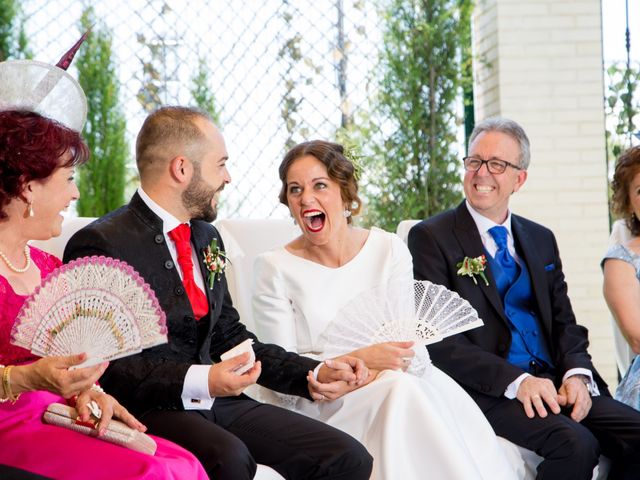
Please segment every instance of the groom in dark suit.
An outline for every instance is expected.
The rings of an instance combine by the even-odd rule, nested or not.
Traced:
[[[408,244],[413,257],[415,277],[443,285],[457,292],[477,310],[485,326],[452,337],[428,348],[434,363],[458,381],[477,402],[498,435],[535,452],[544,458],[538,468],[538,479],[589,479],[601,453],[613,460],[611,478],[640,478],[640,413],[612,399],[587,352],[587,330],[576,323],[568,295],[555,237],[549,229],[510,212],[509,199],[526,181],[529,162],[529,140],[521,127],[509,119],[493,118],[476,125],[469,141],[469,155],[464,160],[464,189],[466,200],[456,208],[421,222],[410,230]]]
[[[65,249],[65,261],[89,255],[102,255],[122,259],[136,269],[155,292],[167,317],[168,343],[113,362],[101,380],[101,385],[147,425],[150,432],[173,441],[194,453],[211,477],[220,480],[253,479],[257,463],[267,464],[289,479],[369,479],[373,461],[365,449],[350,436],[314,420],[274,406],[259,403],[241,393],[247,386],[256,383],[280,392],[321,400],[334,397],[365,382],[366,368],[359,360],[348,357],[322,363],[287,352],[275,345],[262,344],[245,328],[232,304],[224,273],[217,268],[209,269],[217,250],[214,246],[207,261],[203,251],[215,241],[221,252],[224,248],[219,232],[209,223],[215,219],[219,193],[230,180],[226,165],[228,157],[223,137],[208,117],[197,110],[179,107],[165,107],[151,114],[145,121],[137,139],[136,158],[142,184],[129,204],[97,220],[74,235]],[[246,339],[253,339],[257,362],[242,375],[233,371],[248,361],[248,354],[220,362],[220,355]],[[307,374],[315,374],[319,383],[308,384]]]

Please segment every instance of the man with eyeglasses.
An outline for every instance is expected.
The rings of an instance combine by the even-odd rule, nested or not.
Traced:
[[[611,478],[640,478],[640,413],[610,397],[606,384],[595,369],[587,350],[587,330],[577,324],[569,299],[555,237],[549,229],[511,213],[508,200],[526,182],[530,156],[529,141],[522,127],[512,120],[491,117],[474,127],[469,142],[469,155],[463,159],[465,171],[463,185],[466,199],[455,209],[439,214],[416,225],[409,233],[408,244],[413,257],[415,278],[444,285],[457,292],[477,310],[485,326],[449,338],[428,348],[433,362],[459,382],[479,405],[498,435],[535,452],[544,458],[538,467],[538,479],[590,479],[601,453],[612,460]]]

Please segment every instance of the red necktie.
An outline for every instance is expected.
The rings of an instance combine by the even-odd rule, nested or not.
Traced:
[[[181,268],[183,275],[183,282],[186,293],[190,301],[196,320],[198,320],[207,314],[209,310],[207,298],[203,291],[199,288],[195,282],[193,274],[193,265],[190,238],[191,234],[190,228],[188,224],[181,224],[168,233],[169,237],[174,241],[178,256],[177,261]]]

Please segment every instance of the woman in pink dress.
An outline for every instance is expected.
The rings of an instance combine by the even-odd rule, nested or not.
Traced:
[[[86,110],[86,100],[79,86],[64,70],[36,62],[0,62],[0,219],[0,465],[6,465],[53,478],[76,479],[207,479],[204,470],[192,454],[170,442],[157,438],[158,450],[154,456],[141,453],[69,430],[42,423],[42,415],[49,404],[77,396],[76,406],[83,420],[89,419],[88,402],[96,401],[104,414],[97,428],[101,435],[112,416],[143,432],[146,428],[112,397],[92,387],[105,370],[106,364],[72,370],[67,368],[83,362],[85,354],[66,357],[35,358],[29,351],[10,344],[11,328],[24,301],[50,272],[60,265],[59,259],[26,244],[31,239],[45,240],[61,233],[62,218],[60,214],[79,194],[73,179],[74,168],[86,162],[90,152],[80,136]]]

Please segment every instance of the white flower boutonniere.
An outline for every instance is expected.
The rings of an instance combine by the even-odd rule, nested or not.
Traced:
[[[470,276],[477,286],[477,281],[474,275],[479,275],[483,280],[486,286],[490,285],[484,273],[487,261],[485,255],[482,255],[474,258],[464,257],[463,261],[458,263],[456,266],[458,268],[457,275],[462,276]]]
[[[224,251],[220,250],[217,244],[217,240],[213,239],[210,245],[203,249],[204,261],[208,271],[208,278],[209,288],[212,289],[215,281],[225,270],[227,262],[227,258]]]

